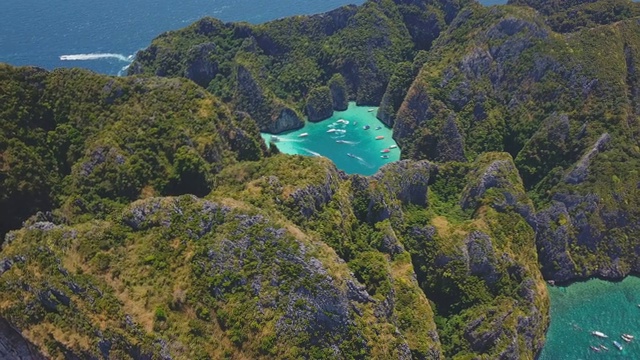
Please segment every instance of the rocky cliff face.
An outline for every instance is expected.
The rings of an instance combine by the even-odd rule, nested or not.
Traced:
[[[19,332],[12,328],[10,324],[3,319],[0,319],[0,358],[8,360],[42,360],[46,359],[37,349],[33,344],[23,338]]]
[[[307,115],[309,121],[318,121],[326,119],[332,116],[334,107],[332,93],[329,87],[323,86],[311,90],[308,96],[305,108],[305,112]]]

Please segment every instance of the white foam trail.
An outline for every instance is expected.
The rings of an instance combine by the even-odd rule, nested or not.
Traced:
[[[313,155],[318,157],[322,157],[323,156],[319,153],[313,151],[306,148],[301,148],[304,150]]]
[[[61,55],[59,58],[60,60],[65,61],[83,61],[92,60],[107,59],[111,58],[112,59],[116,59],[125,62],[132,62],[134,55],[124,56],[126,55],[111,53],[90,53],[88,54],[83,54]]]
[[[344,140],[338,140],[335,142],[342,143],[351,145],[355,145],[359,144],[359,142]]]

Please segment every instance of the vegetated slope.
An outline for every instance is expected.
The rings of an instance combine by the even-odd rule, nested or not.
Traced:
[[[99,220],[76,221],[72,226],[32,218],[22,230],[9,233],[1,258],[0,314],[48,357],[115,358],[298,358],[446,358],[479,354],[494,358],[531,358],[541,348],[547,323],[548,301],[542,277],[537,267],[533,231],[526,221],[532,213],[509,154],[488,154],[475,164],[459,164],[441,169],[430,162],[402,161],[385,167],[373,177],[345,176],[326,159],[279,155],[254,162],[241,162],[224,168],[215,178],[216,188],[204,201],[193,196],[150,198],[137,201]],[[485,180],[489,176],[497,185],[489,189]]]
[[[546,278],[561,281],[598,276],[618,278],[638,269],[640,218],[640,150],[639,87],[637,71],[640,51],[640,26],[636,18],[583,30],[567,35],[560,35],[549,29],[540,15],[524,7],[469,7],[462,11],[443,35],[436,41],[422,70],[412,85],[396,116],[394,136],[403,150],[403,156],[444,161],[471,159],[487,151],[506,151],[511,153],[527,190],[536,204],[538,213],[535,225],[541,265]]]
[[[138,53],[134,62],[129,69],[129,74],[153,74],[163,76],[183,76],[191,79],[227,101],[234,103],[237,109],[248,112],[258,123],[261,130],[274,133],[302,127],[303,121],[301,113],[309,95],[316,88],[329,85],[335,95],[346,96],[360,104],[379,104],[397,63],[412,60],[417,50],[428,49],[465,1],[401,1],[381,0],[367,2],[361,6],[346,6],[320,15],[288,17],[259,25],[240,23],[225,23],[209,18],[203,19],[184,29],[163,34],[154,40],[150,47]],[[337,110],[342,110],[338,102],[329,103]]]
[[[50,357],[281,358],[533,358],[541,348],[548,321],[548,299],[542,278],[564,281],[595,276],[618,278],[639,270],[640,206],[639,87],[637,71],[640,43],[637,19],[586,22],[562,35],[550,20],[559,12],[584,6],[599,12],[601,2],[571,4],[540,13],[523,6],[484,7],[474,4],[372,1],[361,7],[346,7],[324,15],[286,19],[262,25],[223,24],[207,18],[184,30],[163,35],[140,55],[133,70],[171,76],[213,75],[204,86],[254,116],[232,112],[187,80],[147,78],[113,79],[79,71],[47,72],[4,67],[11,90],[4,99],[3,162],[2,181],[27,200],[24,215],[52,206],[57,211],[32,217],[22,230],[10,233],[0,256],[0,316],[42,351]],[[325,159],[282,155],[266,157],[257,130],[277,131],[301,125],[299,111],[305,105],[314,115],[345,106],[345,97],[381,101],[379,117],[392,126],[405,160],[386,166],[372,177],[346,176]],[[319,44],[331,54],[352,54],[358,77],[316,57]],[[73,121],[75,129],[57,145],[48,118]],[[153,170],[124,171],[119,156],[133,157],[142,152]],[[389,57],[366,63],[384,71],[372,73],[358,61],[374,53]],[[128,91],[110,102],[114,82]],[[387,33],[404,34],[389,42],[371,40]],[[332,42],[368,46],[354,53]],[[316,30],[347,23],[332,35]],[[202,197],[155,197],[193,192]],[[64,169],[45,176],[48,163]],[[145,128],[145,120],[154,124],[160,113],[168,120]],[[403,25],[385,23],[400,16]]]
[[[0,64],[0,82],[2,98],[0,102],[0,186],[3,190],[0,196],[0,235],[11,229],[20,227],[21,222],[38,211],[48,211],[62,206],[59,216],[71,218],[75,215],[102,216],[142,196],[191,193],[201,195],[207,194],[212,186],[211,177],[224,166],[239,160],[260,159],[266,151],[254,122],[245,115],[233,113],[215,98],[188,80],[152,78],[112,78],[77,69],[49,72],[35,68],[17,68]]]

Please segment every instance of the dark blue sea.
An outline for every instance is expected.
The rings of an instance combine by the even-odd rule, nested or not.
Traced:
[[[34,65],[50,69],[58,67],[82,67],[91,69],[97,72],[115,75],[121,72],[130,61],[135,52],[149,45],[151,40],[163,32],[184,27],[202,17],[211,16],[226,21],[243,21],[258,23],[296,14],[308,14],[324,12],[346,4],[362,4],[364,0],[156,0],[113,0],[109,1],[83,0],[3,0],[0,15],[0,61],[16,65]],[[496,0],[484,0],[488,4],[502,1]]]

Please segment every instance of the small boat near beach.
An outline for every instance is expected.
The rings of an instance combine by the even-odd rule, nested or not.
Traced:
[[[381,158],[386,159],[390,158],[389,157],[388,155],[381,155]]]
[[[379,130],[383,128],[381,126],[377,126],[375,129],[375,130]]]
[[[623,348],[621,344],[614,340],[613,343],[621,352],[623,349]]]
[[[299,137],[307,137],[309,134],[305,132],[306,133],[302,133],[297,136]]]
[[[365,125],[364,127],[363,125],[363,130],[367,130],[371,128],[370,127],[369,125]]]
[[[384,136],[376,136],[375,138],[376,140],[380,140],[384,139]]]
[[[389,153],[390,151],[388,148],[386,149],[381,150],[381,153]]]
[[[372,112],[376,110],[373,108],[367,110],[368,112]]]
[[[397,148],[397,145],[391,145],[390,144],[389,149],[393,149]]]
[[[604,338],[608,338],[608,335],[605,334],[599,331],[592,331],[591,334],[597,337]]]
[[[278,136],[272,135],[270,139],[270,141],[276,143],[274,142],[279,142],[280,140],[280,138]]]

